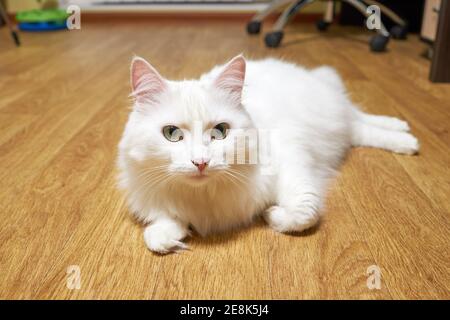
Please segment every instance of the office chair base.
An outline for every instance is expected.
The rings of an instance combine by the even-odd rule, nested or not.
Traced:
[[[322,20],[320,20],[316,22],[316,26],[319,31],[326,31],[330,25],[332,23]]]
[[[398,25],[396,25],[392,27],[390,31],[391,36],[395,39],[403,40],[407,38],[407,33],[408,29],[406,25],[404,26]]]
[[[267,47],[275,48],[279,46],[283,37],[283,32],[281,31],[277,31],[275,32],[271,32],[266,34],[265,39],[265,43]]]
[[[247,25],[247,30],[248,34],[259,34],[261,29],[261,22],[257,21],[250,21]]]
[[[373,36],[370,41],[370,47],[371,51],[376,52],[380,52],[385,51],[387,43],[388,43],[389,39],[389,37],[384,36],[380,34],[376,34],[378,35]]]

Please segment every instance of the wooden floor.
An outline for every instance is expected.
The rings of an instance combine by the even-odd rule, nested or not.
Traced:
[[[295,25],[288,29],[283,47],[276,50],[265,49],[261,37],[249,37],[244,33],[245,22],[206,21],[186,22],[161,20],[152,22],[82,24],[82,31],[23,34],[23,46],[16,50],[3,27],[0,35],[0,298],[43,299],[100,299],[104,298],[147,299],[223,298],[280,299],[324,298],[329,299],[415,299],[431,298],[450,299],[450,85],[431,84],[428,79],[429,62],[419,56],[426,47],[414,36],[405,42],[391,42],[387,54],[373,54],[368,51],[367,33],[356,34],[360,29],[331,28],[327,34],[319,34],[309,25]],[[250,58],[279,57],[311,67],[327,64],[336,67],[344,78],[353,100],[372,113],[397,116],[407,120],[421,143],[420,156],[401,156],[375,149],[356,149],[352,150],[329,194],[325,218],[319,228],[299,236],[278,235],[260,221],[252,228],[226,235],[203,239],[197,237],[187,241],[193,251],[161,257],[150,253],[145,247],[141,227],[131,219],[121,194],[115,187],[115,169],[116,147],[129,111],[129,62],[134,53],[149,59],[167,77],[175,79],[194,77],[241,52]],[[370,290],[367,285],[367,268],[375,266],[381,270],[381,289]],[[77,272],[67,274],[68,266],[79,266],[82,288],[68,287]]]

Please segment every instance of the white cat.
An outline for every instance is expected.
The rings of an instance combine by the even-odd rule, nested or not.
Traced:
[[[342,80],[332,68],[324,67],[308,70],[293,64],[273,59],[246,62],[242,56],[237,56],[225,65],[216,67],[198,80],[170,81],[165,79],[144,59],[137,57],[132,61],[131,72],[134,105],[119,146],[120,185],[126,190],[130,208],[139,219],[148,224],[144,232],[144,238],[149,250],[164,253],[186,248],[182,241],[190,232],[190,226],[201,235],[223,231],[249,224],[255,216],[262,214],[273,229],[280,232],[298,232],[314,226],[319,219],[328,181],[333,177],[350,146],[365,146],[381,148],[399,153],[415,154],[419,147],[417,139],[409,133],[408,123],[395,118],[362,113],[348,98]],[[249,161],[248,157],[255,152],[262,158],[260,150],[270,150],[270,173],[265,172],[261,161]],[[257,130],[267,132],[268,139],[255,142],[249,136],[246,146],[235,141]],[[246,161],[238,161],[239,154],[244,156]]]

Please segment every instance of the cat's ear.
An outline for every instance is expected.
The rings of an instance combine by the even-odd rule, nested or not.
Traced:
[[[152,101],[154,96],[160,93],[166,89],[167,85],[165,79],[158,73],[154,67],[150,65],[147,61],[140,57],[134,57],[131,64],[131,83],[132,91],[131,95],[137,100],[144,98],[148,100]]]
[[[239,56],[234,57],[231,61],[226,64],[224,68],[219,75],[215,80],[214,85],[219,88],[226,90],[232,94],[234,98],[238,99],[240,103],[245,77],[246,63],[245,58],[241,55],[237,55]]]

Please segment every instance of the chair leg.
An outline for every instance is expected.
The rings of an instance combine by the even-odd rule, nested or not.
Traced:
[[[323,20],[326,22],[331,23],[333,22],[335,14],[335,1],[331,0],[328,0],[326,4],[326,9]]]
[[[355,8],[361,12],[366,18],[370,16],[370,13],[367,12],[367,5],[366,5],[361,1],[363,0],[342,0],[342,1],[347,3]],[[390,35],[389,33],[382,22],[380,22],[380,29],[376,29],[377,32],[382,35],[386,37],[389,37]]]
[[[396,25],[391,28],[390,31],[391,36],[396,39],[406,39],[408,30],[408,23],[389,8],[384,5],[373,0],[363,0],[366,4],[371,5],[375,5],[379,7],[381,11],[381,13],[389,17]]]
[[[273,31],[265,35],[265,42],[268,47],[278,47],[283,37],[283,29],[292,16],[293,17],[302,7],[316,0],[297,0],[285,9],[281,16],[279,17],[274,26]],[[377,52],[384,51],[389,40],[390,34],[386,29],[381,20],[380,23],[380,28],[376,29],[377,35],[370,40],[370,46],[371,50]],[[367,12],[367,6],[364,0],[340,0],[347,3],[355,8],[363,14],[366,18],[370,17],[371,13]],[[328,1],[327,8],[327,12],[323,21],[332,20],[334,13],[334,7],[330,6],[334,5],[333,1]],[[370,1],[372,0],[365,0]]]
[[[286,5],[294,0],[274,0],[268,7],[254,15],[251,20],[247,25],[247,32],[250,34],[257,34],[260,32],[261,26],[262,21],[270,14],[275,11],[282,6]]]
[[[319,31],[326,31],[331,23],[333,22],[335,15],[335,1],[331,0],[326,1],[326,7],[323,19],[316,22],[316,26]]]
[[[385,51],[386,46],[389,40],[390,35],[381,20],[380,23],[380,28],[376,29],[377,35],[371,38],[370,43],[370,49],[375,52],[380,52]],[[371,14],[367,12],[367,6],[360,0],[341,0],[347,3],[355,8],[361,12],[364,16],[368,18]]]
[[[278,32],[282,31],[284,27],[295,14],[302,8],[308,4],[314,1],[315,0],[298,0],[292,4],[287,8],[285,10],[276,22],[273,28],[273,32]]]
[[[399,25],[404,26],[408,25],[407,24],[407,22],[399,16],[393,11],[389,8],[382,4],[376,1],[372,0],[363,0],[366,4],[371,5],[375,5],[379,7],[382,13],[389,17],[392,21]]]
[[[0,0],[0,15],[5,22],[9,29],[12,37],[16,45],[16,46],[20,46],[20,40],[18,34],[15,30],[12,23],[10,21],[5,9],[4,9],[3,5]]]
[[[275,0],[274,2],[270,4],[267,8],[260,12],[255,15],[252,19],[252,21],[261,21],[265,19],[268,15],[283,5],[285,5],[293,1],[291,0]]]
[[[293,17],[301,8],[316,0],[298,0],[293,3],[285,9],[281,15],[276,22],[271,32],[266,34],[265,38],[265,42],[267,47],[278,47],[283,37],[283,29],[291,17]]]

